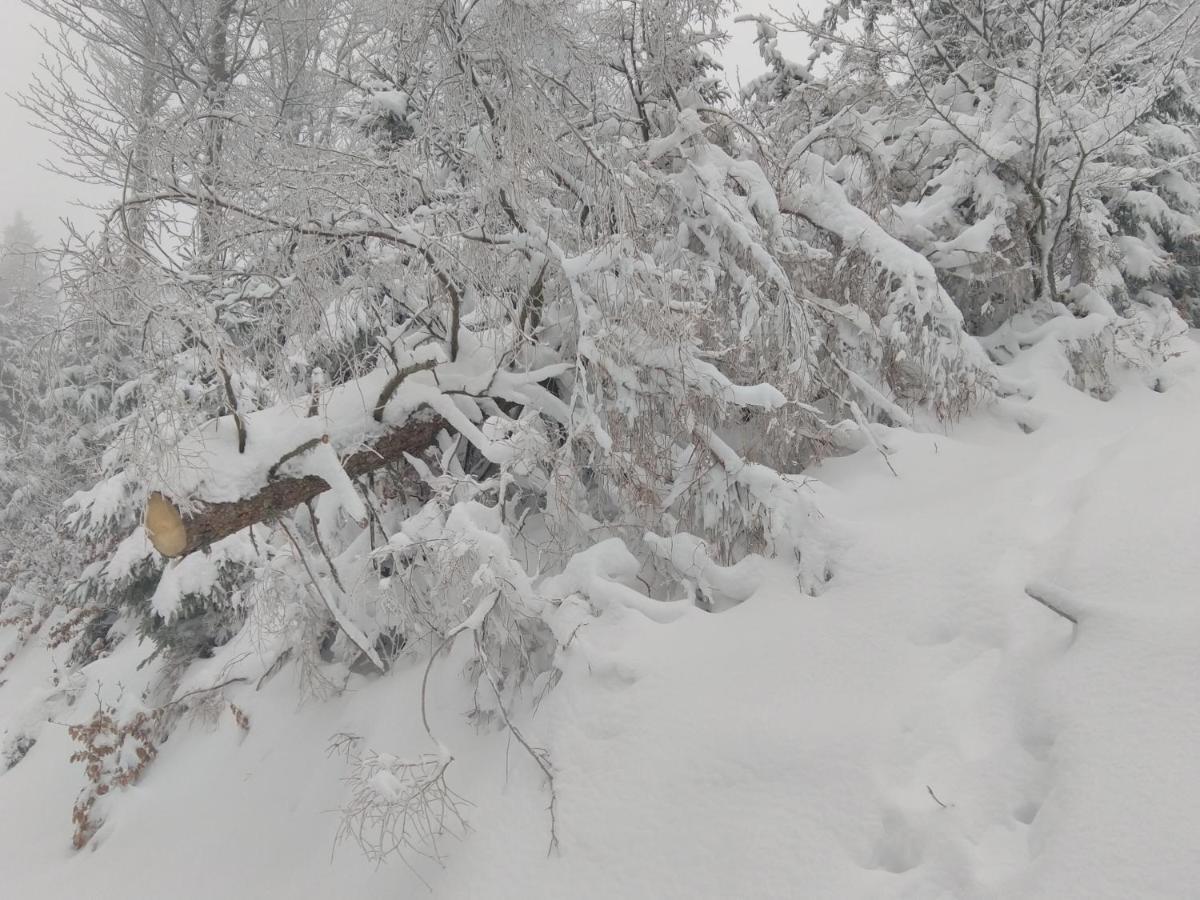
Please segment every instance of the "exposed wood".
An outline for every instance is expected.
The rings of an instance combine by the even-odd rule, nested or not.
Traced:
[[[147,506],[145,518],[145,526],[156,549],[164,556],[173,557],[181,555],[187,543],[186,529],[178,510],[162,493],[154,492],[150,496]]]
[[[203,503],[196,511],[184,514],[170,499],[159,493],[152,494],[146,508],[145,525],[151,542],[162,556],[183,557],[252,525],[268,521],[330,489],[330,485],[317,475],[282,477],[270,482],[252,496],[229,502]],[[342,461],[349,477],[358,477],[401,459],[407,453],[419,453],[433,443],[439,431],[448,426],[442,418],[426,413],[427,417],[412,421],[389,432],[369,446],[350,455]]]

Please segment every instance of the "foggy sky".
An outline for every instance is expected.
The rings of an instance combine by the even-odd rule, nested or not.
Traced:
[[[80,186],[65,178],[42,171],[39,167],[43,160],[58,157],[49,136],[29,125],[30,116],[9,95],[22,91],[36,69],[43,50],[41,40],[33,29],[38,17],[18,0],[0,0],[0,79],[0,148],[0,225],[7,224],[19,208],[31,220],[44,241],[55,241],[63,234],[58,219],[64,216],[81,219],[92,217],[91,212],[72,207],[71,201],[82,193]]]
[[[95,190],[43,170],[41,163],[60,157],[50,137],[30,124],[30,115],[9,96],[22,91],[36,70],[44,49],[40,38],[34,29],[40,19],[19,0],[0,0],[0,176],[0,226],[8,223],[17,209],[23,211],[46,243],[55,243],[65,234],[59,220],[64,217],[74,220],[86,233],[96,214],[73,203],[81,196],[95,196]],[[745,82],[762,70],[753,44],[754,26],[749,24],[730,26],[733,39],[724,57],[730,79],[736,85],[738,73]],[[788,0],[742,0],[741,12],[768,12],[771,5],[787,8]],[[785,39],[782,43],[786,52],[794,52],[798,42]]]

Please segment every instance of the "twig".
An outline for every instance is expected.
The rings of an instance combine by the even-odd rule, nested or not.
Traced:
[[[305,505],[309,513],[315,541],[328,565],[332,578],[340,591],[346,594],[346,590],[341,580],[335,564],[324,544],[319,531],[319,520],[315,512],[312,502],[308,501]]]
[[[329,435],[322,436],[310,439],[304,442],[295,448],[287,452],[269,468],[267,475],[267,480],[272,482],[281,467],[287,462],[324,443],[329,443]]]
[[[1065,601],[1066,606],[1070,604],[1070,597],[1063,591],[1047,584],[1036,583],[1025,586],[1025,594],[1062,618],[1068,621],[1074,626],[1078,626],[1079,620],[1077,616],[1066,611],[1063,607]]]
[[[245,677],[234,677],[211,687],[192,690],[170,701],[160,708],[164,710],[176,705],[180,704],[189,697],[197,694],[214,692],[232,684],[248,682],[250,680]]]
[[[267,681],[279,671],[291,656],[291,648],[286,648],[257,681],[255,690],[259,691]]]
[[[509,731],[535,762],[545,775],[550,789],[550,801],[548,809],[550,820],[550,841],[548,851],[549,856],[558,846],[556,806],[557,798],[553,771],[549,763],[546,751],[533,748],[525,737],[512,721],[507,712],[500,689],[492,673],[479,629],[474,629],[474,638],[476,651],[482,663],[483,672],[496,698],[498,709],[505,724]]]
[[[291,543],[309,577],[311,587],[324,604],[332,617],[335,625],[372,663],[380,673],[386,672],[386,668],[376,652],[366,641],[366,636],[360,632],[357,636],[353,633],[351,624],[320,587],[319,583],[308,562],[307,558],[293,534],[281,520],[278,524]]]
[[[426,665],[421,684],[421,712],[422,722],[427,734],[434,743],[441,746],[431,730],[428,719],[426,698],[428,681],[433,664],[436,659],[452,642],[459,632],[453,630],[434,651]]]
[[[237,398],[233,388],[230,374],[224,363],[223,354],[218,357],[217,368],[222,380],[227,399],[234,419],[237,432],[239,453],[245,453],[248,435],[245,423],[239,411]]]
[[[405,379],[409,376],[419,372],[433,369],[437,363],[433,360],[427,360],[423,362],[416,363],[401,369],[392,376],[382,389],[373,412],[375,422],[382,422],[384,412],[388,403]]]

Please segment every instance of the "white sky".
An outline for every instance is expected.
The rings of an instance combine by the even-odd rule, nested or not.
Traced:
[[[19,0],[0,0],[0,94],[0,179],[0,224],[8,224],[17,208],[25,213],[44,240],[54,240],[63,232],[58,220],[64,216],[79,219],[90,217],[91,213],[71,206],[72,200],[81,194],[80,186],[68,179],[40,170],[41,161],[58,156],[50,138],[29,124],[30,116],[9,96],[22,90],[36,70],[42,51],[41,40],[34,30],[35,15]]]
[[[757,30],[753,23],[731,24],[729,30],[731,39],[725,54],[725,63],[730,82],[735,85],[745,83],[762,73],[763,69],[754,40]],[[823,6],[823,0],[740,0],[736,15],[757,14],[775,18],[773,10],[787,10],[805,8],[815,10]],[[779,34],[779,46],[788,58],[802,63],[807,55],[803,52],[808,43],[797,35]]]
[[[57,152],[49,137],[30,124],[30,116],[9,96],[22,90],[36,71],[43,52],[41,40],[34,30],[38,17],[19,0],[0,0],[0,177],[0,225],[8,224],[17,208],[25,213],[45,241],[54,242],[63,234],[60,218],[68,217],[86,227],[94,214],[74,204],[78,197],[88,195],[87,187],[41,169],[43,161],[57,158]],[[751,23],[731,27],[732,41],[727,53],[727,67],[732,83],[749,80],[761,71],[753,41],[755,30]],[[741,12],[768,13],[770,6],[786,7],[798,0],[741,0]],[[797,53],[795,41],[790,42],[784,37],[784,50]]]

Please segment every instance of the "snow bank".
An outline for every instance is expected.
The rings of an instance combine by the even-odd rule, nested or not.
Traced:
[[[406,759],[435,752],[419,720],[424,659],[416,654],[383,678],[350,677],[344,695],[296,706],[295,668],[286,667],[262,687],[235,684],[225,692],[251,719],[246,733],[227,716],[179,728],[139,784],[114,796],[110,816],[87,852],[71,852],[69,809],[83,780],[64,727],[45,724],[31,750],[0,781],[0,882],[4,896],[122,898],[148,891],[177,897],[718,898],[1051,898],[1186,898],[1200,882],[1200,779],[1194,765],[1200,719],[1192,688],[1200,679],[1200,556],[1200,489],[1192,460],[1200,438],[1200,352],[1173,362],[1156,392],[1135,383],[1104,404],[1045,375],[1016,414],[1011,403],[980,414],[948,436],[888,432],[891,470],[872,448],[813,471],[815,502],[843,528],[835,577],[819,597],[806,596],[781,579],[769,580],[727,613],[651,617],[616,594],[599,619],[577,628],[562,654],[563,678],[539,705],[520,697],[513,713],[526,738],[549,751],[555,770],[559,847],[549,855],[548,789],[536,764],[500,731],[476,732],[465,718],[475,701],[460,674],[465,647],[438,658],[429,675],[432,728],[454,754],[449,786],[469,800],[470,831],[439,846],[444,866],[422,857],[373,867],[348,845],[331,854],[347,792],[345,762],[325,749],[339,732],[361,735],[362,744]],[[30,723],[31,701],[68,723],[85,718],[95,696],[137,695],[137,663],[150,651],[130,641],[87,671],[86,685],[55,685],[47,654],[23,654],[0,677],[0,728],[6,741]],[[601,549],[561,577],[560,592],[613,590],[635,573],[617,548]],[[1075,625],[1025,594],[1037,582],[1057,585],[1079,621]]]

